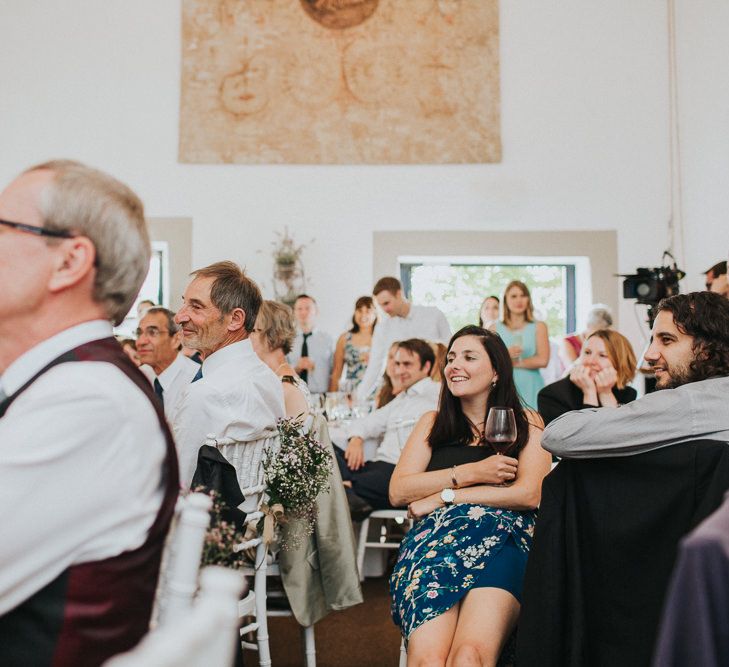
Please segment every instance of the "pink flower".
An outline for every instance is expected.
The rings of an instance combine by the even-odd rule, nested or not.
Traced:
[[[426,595],[427,597],[431,599],[437,597],[438,594],[436,590],[429,590]]]

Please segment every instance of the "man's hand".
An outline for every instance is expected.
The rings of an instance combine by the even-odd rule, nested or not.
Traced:
[[[487,457],[486,459],[470,464],[473,468],[478,482],[486,484],[500,484],[513,481],[515,479],[518,467],[518,459],[498,454]]]
[[[302,370],[313,371],[315,367],[314,361],[309,357],[301,357],[296,367],[297,372]]]
[[[363,446],[364,440],[361,438],[356,436],[349,439],[348,445],[344,453],[344,457],[350,470],[356,471],[362,467],[365,463]]]
[[[410,503],[408,507],[408,516],[413,519],[418,519],[429,514],[436,509],[442,506],[443,502],[440,498],[440,494],[434,494],[427,497]]]

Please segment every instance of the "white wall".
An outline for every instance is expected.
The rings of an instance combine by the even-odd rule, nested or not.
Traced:
[[[354,297],[369,291],[373,281],[372,234],[374,230],[482,230],[617,229],[619,271],[657,264],[666,245],[668,212],[667,15],[664,0],[507,0],[501,3],[502,164],[465,166],[213,166],[177,164],[180,28],[180,0],[0,0],[0,183],[7,183],[20,168],[51,157],[74,157],[100,167],[127,181],[144,198],[149,216],[194,218],[193,265],[225,258],[241,261],[270,292],[272,230],[288,225],[300,243],[316,238],[304,254],[311,292],[321,299],[323,325],[334,332],[344,328]],[[724,0],[677,0],[685,213],[687,289],[702,285],[699,273],[729,252],[729,85],[726,48],[729,6]],[[637,343],[639,329],[631,303],[621,303],[621,327]]]

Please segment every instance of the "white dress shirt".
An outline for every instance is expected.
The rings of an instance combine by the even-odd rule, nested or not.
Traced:
[[[161,472],[166,450],[165,438],[151,402],[120,369],[106,362],[86,361],[59,364],[41,376],[13,402],[0,422],[0,565],[0,615],[10,610],[44,587],[71,565],[109,558],[142,545],[162,502]],[[95,321],[72,327],[48,339],[22,355],[7,368],[0,381],[4,392],[10,396],[56,357],[84,343],[113,336],[109,322]]]
[[[359,437],[364,439],[383,438],[377,450],[373,460],[386,462],[396,465],[409,434],[422,415],[437,408],[440,385],[429,378],[424,378],[396,396],[391,402],[360,419],[353,421],[348,430],[347,437]]]
[[[363,400],[369,397],[377,385],[385,369],[389,349],[394,342],[417,338],[432,342],[448,343],[451,336],[451,329],[444,314],[437,307],[411,305],[407,317],[387,317],[377,324],[374,331],[369,361],[367,369],[357,390],[358,397]]]
[[[333,362],[334,345],[331,336],[322,330],[314,328],[307,340],[308,357],[314,362],[314,369],[308,371],[306,383],[311,393],[324,393],[328,391]],[[299,330],[293,343],[292,350],[287,356],[289,364],[296,367],[301,357],[301,351],[303,343],[303,333]]]
[[[259,358],[253,349],[250,340],[246,339],[221,348],[205,359],[202,369],[203,377],[186,388],[175,416],[173,426],[180,464],[180,477],[183,488],[189,488],[196,467],[198,452],[207,436],[228,437],[241,441],[250,441],[258,439],[264,434],[276,429],[278,419],[285,417],[282,381]]]
[[[157,376],[153,375],[151,380],[152,384],[156,376],[163,390],[163,401],[165,414],[169,422],[173,423],[175,416],[180,404],[185,390],[200,369],[200,365],[179,352],[174,361],[163,371]]]

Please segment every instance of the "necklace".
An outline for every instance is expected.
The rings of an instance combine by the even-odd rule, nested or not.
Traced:
[[[278,366],[274,372],[277,376],[278,375],[278,371],[283,367],[287,365],[287,362],[284,362]]]

